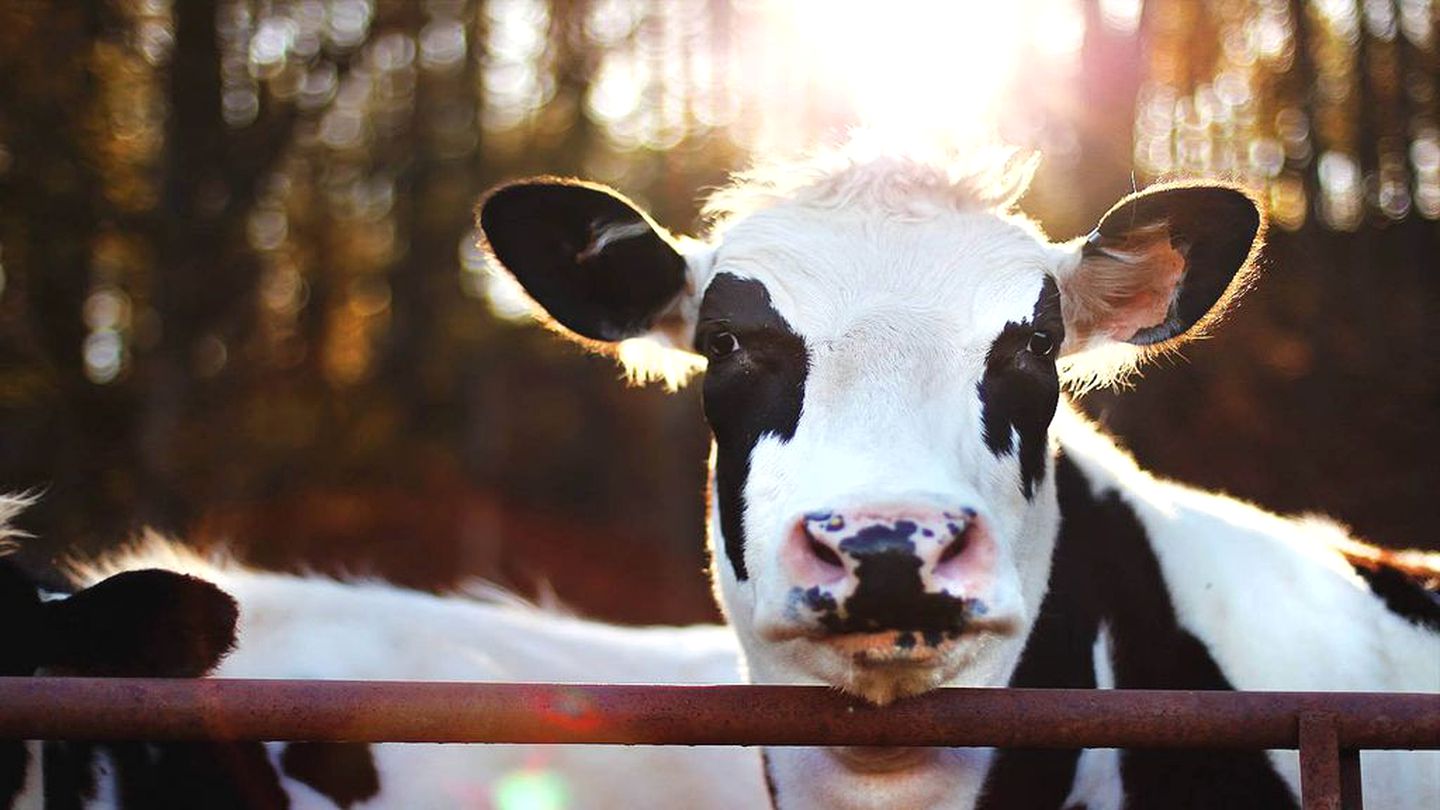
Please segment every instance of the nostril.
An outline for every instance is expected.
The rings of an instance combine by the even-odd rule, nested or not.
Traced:
[[[938,564],[943,564],[957,557],[966,549],[968,542],[969,526],[961,526],[951,523],[948,527],[950,539],[948,543],[943,549],[938,559]]]
[[[831,588],[842,584],[850,574],[845,561],[846,554],[839,547],[844,538],[843,530],[835,525],[844,521],[832,512],[807,514],[793,526],[783,545],[780,558],[787,575],[804,590],[812,587]]]
[[[963,535],[949,543],[943,550],[939,558],[938,563],[943,564],[953,559],[962,553],[966,544]]]
[[[843,568],[843,563],[839,555],[833,549],[816,539],[807,528],[805,535],[807,542],[807,547],[813,557],[828,566],[836,568]]]

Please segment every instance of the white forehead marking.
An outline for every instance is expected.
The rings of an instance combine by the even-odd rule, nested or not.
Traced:
[[[712,197],[705,210],[718,218],[713,270],[763,281],[777,310],[807,341],[820,344],[862,334],[902,338],[906,327],[932,321],[954,350],[962,351],[997,334],[1007,321],[1028,317],[1045,274],[1053,271],[1059,256],[1037,228],[1011,212],[1033,173],[1034,161],[1015,161],[1013,153],[934,152],[901,154],[879,151],[861,138],[847,148],[803,161],[752,170]]]
[[[1028,317],[1052,262],[1050,247],[1026,227],[991,213],[942,211],[925,221],[903,220],[869,206],[836,210],[820,210],[792,203],[761,211],[728,229],[715,255],[714,270],[764,282],[778,311],[814,347],[867,335],[883,343],[919,337],[912,329],[923,325],[929,337],[946,341],[950,351],[982,350],[1007,322]]]

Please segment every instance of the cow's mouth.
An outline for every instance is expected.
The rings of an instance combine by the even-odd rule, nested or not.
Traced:
[[[953,632],[942,633],[906,630],[891,630],[869,633],[846,633],[824,637],[823,642],[861,667],[926,667],[938,665],[948,652],[955,647],[960,634]]]
[[[818,660],[811,659],[816,668],[810,673],[836,688],[877,705],[885,705],[901,697],[923,693],[945,684],[962,668],[967,657],[968,634],[954,633],[940,636],[937,643],[926,643],[924,635],[912,630],[886,630],[882,631],[840,633],[811,637],[809,641],[830,653]]]
[[[993,614],[983,621],[966,623],[962,628],[945,631],[898,629],[858,631],[809,635],[806,642],[829,653],[810,660],[809,673],[836,688],[878,705],[885,705],[899,698],[923,693],[956,681],[989,646],[983,640],[989,636],[1008,636],[1019,623]]]

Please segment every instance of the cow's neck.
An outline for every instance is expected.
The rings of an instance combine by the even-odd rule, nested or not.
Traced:
[[[1233,687],[1204,644],[1180,622],[1148,528],[1122,493],[1144,490],[1126,477],[1144,475],[1105,438],[1090,431],[1065,448],[1055,466],[1061,521],[1046,595],[1009,685],[1022,688],[1227,690]],[[1263,752],[1189,752],[1125,751],[1113,764],[1118,771],[1104,781],[1121,783],[1124,796],[1136,806],[1294,807],[1293,795]],[[1096,806],[1092,797],[1074,795],[1082,762],[1080,751],[998,751],[987,774],[980,808],[1061,807],[1075,803]]]
[[[765,751],[766,772],[776,810],[796,810],[800,808],[835,808],[839,810],[864,810],[899,807],[972,808],[983,784],[991,753],[983,749],[920,748],[871,750],[847,748],[770,748]]]

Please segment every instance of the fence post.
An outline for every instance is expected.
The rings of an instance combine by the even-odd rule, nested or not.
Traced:
[[[1298,734],[1302,803],[1304,810],[1353,810],[1348,803],[1342,805],[1342,798],[1348,795],[1359,796],[1358,763],[1358,752],[1347,752],[1346,770],[1353,770],[1353,789],[1345,792],[1342,787],[1342,764],[1337,732],[1333,715],[1321,712],[1302,712],[1298,719]]]

